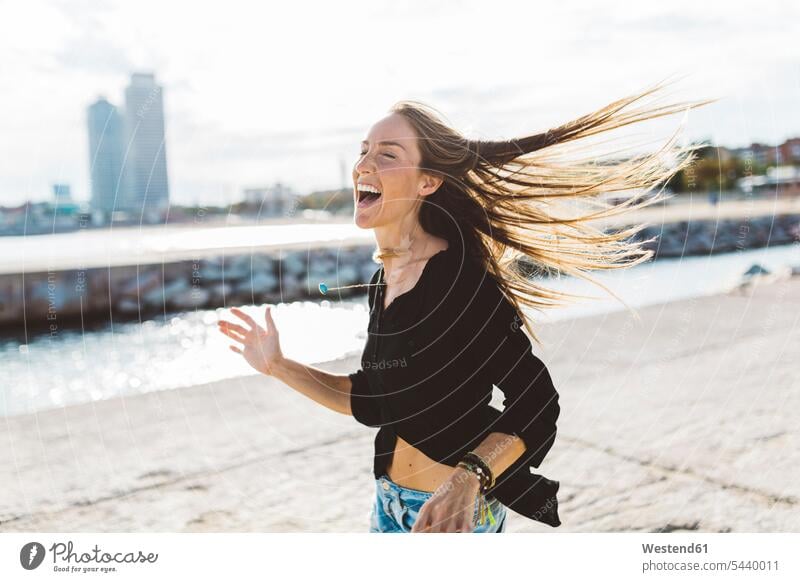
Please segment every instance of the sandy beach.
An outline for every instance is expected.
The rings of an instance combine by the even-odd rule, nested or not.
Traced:
[[[800,464],[797,413],[800,408],[800,378],[796,365],[800,349],[800,278],[794,277],[742,291],[641,308],[639,322],[628,311],[537,326],[545,347],[533,347],[548,366],[562,399],[557,442],[538,472],[562,483],[559,495],[562,526],[554,529],[510,512],[509,532],[701,531],[708,532],[800,532],[800,481],[795,478]],[[298,531],[365,532],[375,489],[371,473],[373,430],[325,409],[270,378],[257,375],[192,387],[103,401],[3,419],[0,452],[0,532],[60,532],[291,532]],[[343,374],[358,368],[358,356],[320,365]]]

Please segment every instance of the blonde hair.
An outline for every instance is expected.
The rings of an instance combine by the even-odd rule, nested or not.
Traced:
[[[624,301],[604,285],[588,275],[590,271],[628,268],[651,259],[653,253],[632,237],[647,225],[641,224],[618,230],[603,230],[589,223],[598,219],[612,217],[666,200],[662,186],[675,174],[691,164],[702,145],[677,146],[677,131],[658,151],[624,157],[572,157],[582,149],[587,138],[642,121],[687,111],[715,100],[632,106],[664,90],[664,82],[613,102],[593,112],[541,133],[509,140],[489,141],[468,139],[451,127],[437,111],[421,102],[405,100],[397,103],[389,110],[408,119],[417,134],[421,155],[420,170],[444,178],[439,190],[423,199],[418,220],[427,232],[465,246],[469,255],[480,262],[519,311],[521,303],[538,310],[559,306],[585,296],[552,290],[530,279],[521,267],[519,259],[524,258],[541,270],[581,277],[603,288],[625,305]],[[616,205],[605,199],[608,194],[629,191],[648,193],[661,183],[662,187],[652,198],[630,198]],[[541,344],[525,317],[521,318],[533,339]]]

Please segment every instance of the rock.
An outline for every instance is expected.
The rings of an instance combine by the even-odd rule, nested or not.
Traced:
[[[163,309],[165,303],[169,303],[173,297],[178,295],[189,289],[189,285],[184,279],[177,279],[167,283],[162,287],[158,287],[151,290],[141,296],[141,303],[151,309]]]
[[[211,296],[211,291],[197,287],[195,288],[187,288],[175,293],[169,298],[168,303],[172,306],[178,309],[193,309],[207,305]]]
[[[744,273],[743,277],[751,277],[757,275],[768,275],[771,273],[769,270],[758,264],[754,264]]]

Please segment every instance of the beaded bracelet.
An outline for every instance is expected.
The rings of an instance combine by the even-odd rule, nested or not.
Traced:
[[[478,513],[477,523],[483,525],[488,519],[491,525],[495,525],[495,518],[487,501],[485,495],[486,491],[490,488],[493,483],[493,477],[490,471],[481,460],[482,466],[475,463],[466,457],[456,465],[469,471],[478,476],[480,485],[479,488],[477,513]]]
[[[481,493],[485,493],[488,490],[490,481],[488,476],[480,466],[471,461],[466,460],[462,460],[456,465],[476,475],[479,481],[479,489]]]
[[[473,451],[469,451],[462,457],[462,461],[475,464],[480,468],[481,474],[485,476],[485,480],[487,483],[483,492],[493,487],[494,485],[494,476],[489,465],[485,462],[483,458]]]

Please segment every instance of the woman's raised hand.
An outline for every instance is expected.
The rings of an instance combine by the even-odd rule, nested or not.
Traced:
[[[228,347],[233,351],[243,355],[248,364],[261,373],[268,375],[272,375],[275,368],[283,358],[279,340],[279,335],[271,314],[271,307],[267,305],[265,315],[265,327],[259,326],[253,318],[237,308],[231,308],[231,313],[240,318],[245,325],[241,325],[223,320],[218,320],[218,330],[238,343]]]

